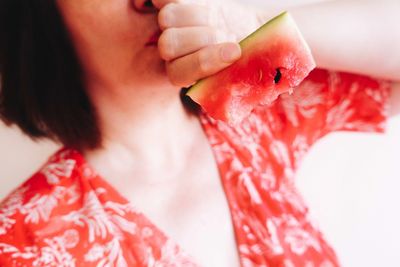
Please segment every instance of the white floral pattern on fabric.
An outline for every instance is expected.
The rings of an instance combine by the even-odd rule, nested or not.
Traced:
[[[40,248],[37,246],[26,246],[21,249],[8,244],[0,243],[0,253],[5,254],[9,254],[11,258],[16,259],[20,258],[26,260],[31,260],[31,266],[36,267],[76,267],[75,259],[67,250],[75,247],[79,241],[79,233],[75,230],[70,229],[60,236],[56,236],[52,238],[48,238],[44,239],[43,244]],[[16,266],[20,265],[21,262],[15,261],[14,265]]]
[[[367,131],[382,132],[386,115],[389,84],[366,77],[343,73],[315,70],[293,93],[280,96],[271,106],[257,109],[238,127],[234,129],[225,124],[211,119],[204,114],[200,114],[200,119],[213,151],[221,175],[221,179],[231,212],[242,267],[273,267],[277,266],[292,267],[334,267],[339,265],[334,252],[311,219],[306,206],[295,186],[295,173],[303,157],[314,142],[330,132],[338,130]],[[64,148],[51,157],[45,166],[6,198],[0,205],[0,266],[11,267],[43,266],[72,267],[78,266],[91,267],[125,267],[129,266],[148,267],[192,267],[199,266],[192,258],[108,184],[88,165],[81,154],[75,150]]]
[[[49,184],[58,184],[60,181],[60,177],[70,177],[72,173],[72,171],[76,163],[74,160],[73,160],[67,159],[69,160],[65,160],[58,162],[52,163],[47,165],[39,172],[43,173],[46,177],[47,181]]]

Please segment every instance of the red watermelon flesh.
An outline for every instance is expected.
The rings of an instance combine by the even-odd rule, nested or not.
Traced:
[[[292,91],[316,66],[310,50],[289,13],[285,12],[271,20],[240,42],[242,50],[242,57],[232,65],[214,75],[200,80],[188,90],[187,94],[196,102],[213,118],[224,121],[232,125],[240,123],[257,105],[267,105],[274,101],[280,94]]]

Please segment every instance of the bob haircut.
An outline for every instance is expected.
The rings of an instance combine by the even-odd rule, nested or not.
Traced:
[[[97,147],[100,142],[100,134],[96,122],[94,110],[84,90],[81,67],[63,22],[55,0],[0,0],[0,72],[1,78],[0,101],[0,118],[8,125],[15,124],[27,135],[34,139],[48,137],[67,146],[79,149]]]
[[[88,97],[84,88],[82,68],[55,0],[0,0],[0,76],[1,80],[0,95],[0,118],[8,125],[16,125],[26,134],[34,140],[45,137],[69,147],[77,149],[92,149],[101,145],[101,136],[97,121],[95,110]],[[198,107],[186,96],[185,89],[181,91],[181,98],[186,107],[190,106],[191,111],[197,111]]]

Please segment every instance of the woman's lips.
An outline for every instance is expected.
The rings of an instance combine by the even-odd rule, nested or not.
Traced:
[[[157,46],[158,40],[162,32],[160,29],[153,33],[153,34],[149,39],[146,44],[146,46]]]

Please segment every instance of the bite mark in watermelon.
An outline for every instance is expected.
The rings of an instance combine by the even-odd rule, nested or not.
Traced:
[[[281,93],[291,92],[310,72],[316,65],[309,48],[289,13],[285,12],[266,23],[239,43],[243,53],[240,59],[228,67],[216,74],[200,80],[189,89],[187,94],[196,102],[213,118],[224,121],[232,125],[240,123],[255,108],[260,105],[270,105]]]

